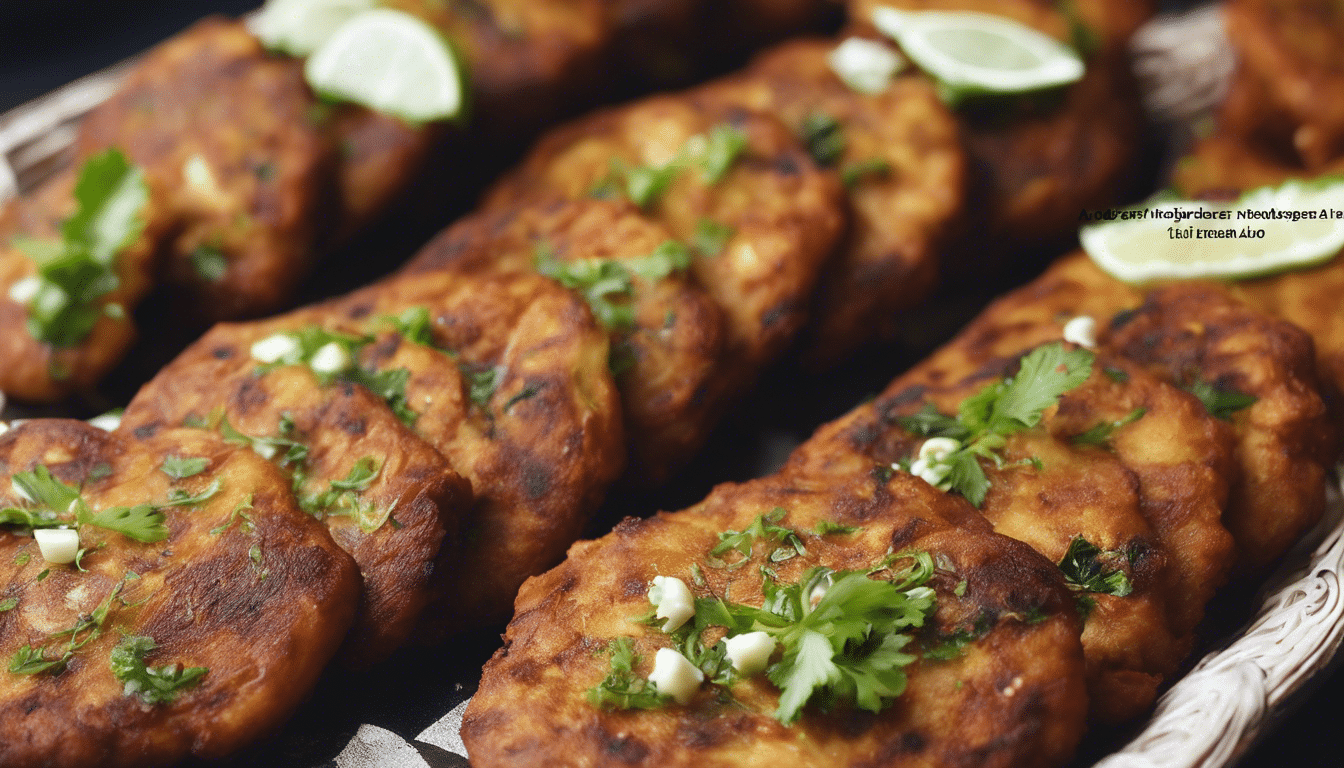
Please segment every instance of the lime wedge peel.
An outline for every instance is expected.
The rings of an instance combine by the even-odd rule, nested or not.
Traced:
[[[1322,181],[1291,180],[1279,186],[1254,189],[1232,203],[1166,200],[1125,210],[1147,212],[1142,218],[1108,221],[1082,226],[1079,238],[1086,252],[1101,269],[1124,282],[1140,284],[1157,280],[1206,278],[1227,279],[1246,278],[1317,265],[1330,259],[1344,249],[1344,218],[1334,218],[1335,211],[1344,211],[1344,178]],[[1170,212],[1229,211],[1230,219],[1187,218],[1178,221]],[[1209,231],[1221,232],[1236,231],[1237,237],[1208,236]],[[1254,212],[1257,216],[1238,218],[1238,212]],[[1304,216],[1294,222],[1292,215]],[[1313,212],[1317,218],[1304,218]],[[1283,218],[1261,218],[1266,215]]]
[[[872,22],[879,31],[895,40],[914,63],[939,82],[953,99],[978,93],[1001,94],[1035,91],[1060,86],[1080,80],[1085,70],[1084,62],[1072,48],[1037,30],[1006,18],[975,12],[903,11],[888,7],[879,7],[872,13]]]
[[[267,47],[297,57],[305,57],[313,53],[346,22],[359,13],[374,9],[378,0],[269,0],[249,22],[250,29]]]
[[[433,27],[412,15],[391,9],[376,9],[356,14],[339,27],[308,59],[305,65],[305,77],[312,88],[324,97],[357,103],[413,123],[422,123],[455,118],[463,112],[465,98],[465,68],[450,42]]]

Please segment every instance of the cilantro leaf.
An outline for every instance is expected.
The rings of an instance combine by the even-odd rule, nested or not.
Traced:
[[[1112,422],[1102,422],[1088,430],[1073,437],[1070,441],[1075,444],[1102,446],[1106,445],[1114,431],[1138,420],[1146,414],[1146,408],[1136,408],[1124,417]]]
[[[76,212],[63,223],[60,242],[36,244],[33,240],[17,243],[39,262],[37,291],[28,305],[28,331],[35,339],[60,347],[72,347],[83,341],[105,310],[97,302],[120,285],[115,262],[117,255],[134,241],[143,229],[142,212],[148,200],[148,188],[141,172],[115,148],[87,159],[74,188]]]
[[[698,136],[687,142],[690,149],[691,161],[699,165],[705,182],[709,184],[716,184],[722,180],[748,145],[748,137],[740,128],[726,124],[718,124],[711,128],[701,150]]]
[[[413,427],[419,415],[410,407],[406,390],[410,377],[410,370],[406,368],[371,370],[361,367],[355,367],[341,374],[339,378],[364,387],[383,400],[398,419],[409,427]]]
[[[1059,566],[1071,588],[1086,592],[1105,594],[1123,597],[1131,594],[1133,588],[1127,570],[1129,559],[1126,553],[1120,550],[1104,551],[1079,535],[1073,538]]]
[[[658,694],[655,686],[645,679],[636,675],[633,670],[640,660],[635,653],[630,638],[620,637],[608,644],[607,651],[610,655],[610,671],[603,681],[587,692],[587,699],[592,706],[604,709],[654,709],[665,705],[671,697]]]
[[[424,346],[433,346],[432,321],[427,306],[416,306],[408,309],[396,316],[391,315],[381,316],[376,320],[380,323],[390,325],[397,334],[410,342]]]
[[[1034,427],[1038,424],[1045,409],[1056,403],[1060,396],[1082,384],[1090,376],[1094,355],[1086,349],[1067,350],[1060,344],[1054,343],[1039,347],[1022,358],[1018,374],[1011,379],[997,399],[992,410],[992,426],[1003,435],[1010,424],[1018,429]]]
[[[209,464],[209,459],[204,457],[180,457],[173,455],[168,455],[159,468],[172,479],[179,480],[194,476],[204,471]]]
[[[1186,389],[1203,403],[1209,414],[1220,420],[1229,421],[1234,413],[1252,406],[1259,401],[1256,397],[1230,389],[1221,388],[1212,383],[1201,380],[1196,380]]]
[[[67,511],[72,503],[81,497],[78,489],[64,483],[54,476],[46,466],[39,464],[31,471],[14,473],[11,480],[15,488],[28,498],[42,507],[59,513]]]
[[[823,113],[812,113],[805,118],[800,126],[799,137],[809,153],[820,167],[833,167],[843,154],[847,143],[841,124],[833,116]]]
[[[692,239],[692,250],[698,255],[704,257],[713,257],[721,254],[735,233],[735,228],[706,218],[701,218],[697,223],[697,227]]]
[[[12,610],[19,605],[19,598],[14,597],[11,597],[0,600],[0,613]]]
[[[920,411],[913,415],[897,417],[896,422],[902,429],[917,435],[929,437],[949,437],[960,440],[964,440],[970,436],[971,432],[970,428],[957,419],[940,413],[932,403],[927,403]]]
[[[155,641],[149,636],[127,636],[110,652],[109,663],[114,676],[124,684],[124,695],[137,696],[148,705],[172,703],[186,689],[197,686],[208,671],[205,667],[184,668],[179,664],[151,667],[146,665],[144,658],[158,647]]]
[[[776,507],[769,513],[759,516],[746,528],[741,531],[724,531],[719,534],[719,543],[709,551],[708,564],[718,568],[736,568],[746,564],[752,558],[755,540],[782,544],[770,553],[770,562],[781,562],[806,553],[806,547],[796,532],[787,527],[776,524],[788,514],[784,508]],[[743,556],[730,565],[719,558],[730,551],[735,551]]]
[[[885,158],[871,158],[866,160],[847,164],[841,170],[841,176],[842,182],[846,188],[852,189],[867,178],[883,178],[889,175],[891,171],[891,165]]]
[[[858,532],[863,530],[863,526],[851,526],[824,520],[818,523],[813,530],[816,535],[823,536],[833,534],[849,534]]]
[[[113,507],[97,512],[92,512],[80,502],[81,508],[77,520],[80,525],[91,525],[120,533],[137,541],[145,543],[154,543],[168,538],[169,531],[165,524],[166,518],[160,507],[152,504],[141,504],[131,507]]]
[[[601,259],[559,260],[547,248],[539,248],[534,261],[538,272],[581,294],[599,321],[609,330],[628,330],[635,326],[635,312],[630,300],[635,292],[634,277],[654,282],[684,271],[691,265],[691,251],[685,245],[673,240],[663,241],[651,254],[625,260]]]

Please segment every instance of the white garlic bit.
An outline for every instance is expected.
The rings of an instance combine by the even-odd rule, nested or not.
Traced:
[[[877,94],[887,89],[893,77],[905,67],[906,63],[903,57],[893,49],[878,41],[850,36],[828,54],[827,59],[831,68],[844,83],[855,91],[868,94]]]
[[[735,671],[743,675],[753,675],[764,671],[778,643],[769,633],[762,631],[754,631],[725,639],[726,655]]]
[[[55,564],[65,564],[74,563],[81,545],[77,530],[67,528],[45,529],[34,529],[33,534],[42,556],[45,561]]]
[[[655,576],[648,592],[648,598],[656,609],[656,617],[667,620],[661,629],[665,632],[673,632],[695,615],[694,598],[684,581],[674,577]]]
[[[680,704],[688,703],[700,686],[704,679],[703,672],[678,651],[668,648],[662,648],[657,651],[655,658],[655,666],[648,679],[655,687],[658,693],[670,696]]]
[[[1063,340],[1090,349],[1095,349],[1097,345],[1097,338],[1096,334],[1097,326],[1096,320],[1092,316],[1081,315],[1071,319],[1064,325],[1062,333]]]
[[[310,366],[315,373],[327,375],[339,373],[347,370],[352,366],[353,361],[349,352],[342,344],[333,341],[322,346],[312,355]]]
[[[279,362],[296,363],[301,350],[298,340],[290,334],[277,333],[253,343],[250,349],[250,354],[253,359],[266,364],[270,364]]]
[[[87,420],[88,424],[108,432],[114,431],[120,426],[122,419],[122,413],[112,412],[105,413]]]
[[[27,305],[37,294],[41,286],[41,278],[35,275],[23,278],[13,283],[10,287],[8,293],[9,298],[17,303]]]
[[[947,437],[933,437],[924,441],[917,454],[917,458],[932,463],[938,463],[962,447],[960,441]]]

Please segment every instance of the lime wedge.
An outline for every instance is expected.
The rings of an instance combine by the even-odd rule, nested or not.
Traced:
[[[977,93],[1004,94],[1039,90],[1063,85],[1080,79],[1084,71],[1083,61],[1074,50],[1044,33],[1005,18],[976,12],[911,12],[881,6],[873,12],[872,20],[877,29],[897,41],[906,55],[919,67],[938,81],[951,100]]]
[[[354,102],[415,123],[453,118],[462,110],[465,90],[462,69],[450,43],[432,27],[414,16],[390,9],[377,9],[356,14],[346,22],[309,57],[305,67],[306,79],[316,92],[330,98]]]
[[[1250,191],[1233,203],[1170,200],[1126,209],[1133,218],[1102,221],[1081,227],[1080,239],[1085,250],[1102,269],[1125,282],[1139,283],[1162,279],[1197,278],[1244,278],[1314,265],[1330,259],[1344,247],[1344,179],[1308,182],[1291,180],[1278,187],[1265,187]]]
[[[311,54],[341,26],[356,14],[376,8],[377,0],[269,0],[249,23],[253,33],[269,48],[297,57],[305,57]]]

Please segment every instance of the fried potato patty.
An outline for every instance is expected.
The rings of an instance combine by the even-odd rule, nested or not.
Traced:
[[[850,229],[834,262],[826,269],[808,333],[807,354],[820,362],[836,362],[856,346],[877,336],[890,336],[896,329],[895,312],[913,307],[929,294],[937,277],[939,254],[963,208],[967,159],[961,145],[957,120],[939,100],[933,87],[924,77],[900,77],[880,94],[864,94],[850,88],[837,77],[826,59],[836,43],[825,40],[799,40],[778,46],[758,57],[747,71],[712,84],[702,91],[712,99],[775,114],[799,136],[806,136],[815,160],[846,174],[851,217]]]
[[[131,73],[116,94],[89,115],[81,125],[77,148],[81,156],[116,147],[144,171],[156,203],[152,212],[165,218],[173,235],[163,257],[162,279],[191,293],[193,308],[207,318],[234,318],[278,308],[307,271],[321,242],[320,218],[334,213],[335,151],[328,132],[312,120],[310,111],[317,103],[303,77],[301,61],[269,55],[240,21],[208,19],[153,49]]]
[[[502,647],[489,663],[464,719],[462,733],[474,766],[626,763],[643,766],[752,765],[1058,765],[1069,756],[1081,733],[1085,708],[1077,613],[1053,566],[1024,545],[996,534],[966,503],[903,475],[885,481],[867,471],[819,480],[783,475],[740,485],[721,485],[702,503],[683,512],[624,522],[603,539],[576,545],[563,565],[524,585]],[[637,619],[650,611],[647,590],[655,575],[682,577],[698,597],[715,595],[754,606],[762,602],[760,565],[768,565],[780,585],[796,582],[808,566],[868,571],[892,552],[926,551],[936,564],[936,611],[908,651],[920,656],[926,642],[963,633],[972,640],[945,662],[923,656],[909,665],[906,689],[889,708],[876,715],[839,705],[829,715],[809,705],[795,725],[786,727],[772,717],[780,695],[761,675],[740,679],[720,696],[705,685],[685,704],[644,711],[599,710],[585,699],[585,690],[597,685],[608,671],[608,655],[601,652],[614,638],[631,637],[638,657],[633,672],[643,678],[655,651],[670,644],[667,636]],[[741,530],[776,506],[788,512],[778,523],[798,532],[807,554],[767,564],[759,546],[749,568],[709,568],[705,558],[726,530]],[[822,522],[858,527],[853,533],[814,534]]]
[[[1198,402],[1123,358],[1098,354],[1089,380],[1064,395],[1037,428],[1009,436],[998,462],[981,462],[990,485],[980,510],[999,533],[1027,543],[1053,562],[1063,562],[1079,537],[1105,554],[1102,559],[1126,577],[1133,591],[1123,595],[1091,589],[1084,596],[1090,607],[1083,636],[1093,717],[1113,723],[1129,719],[1150,706],[1163,679],[1174,672],[1193,646],[1193,631],[1214,588],[1221,584],[1231,563],[1231,539],[1219,523],[1231,476],[1231,437],[1226,427],[1209,417]],[[818,477],[849,473],[864,464],[886,466],[913,458],[924,441],[901,422],[931,404],[942,414],[956,414],[962,402],[1007,373],[1026,349],[999,356],[982,347],[968,361],[949,354],[938,355],[892,383],[878,399],[825,426],[795,452],[785,470]],[[1106,425],[1116,425],[1097,441],[1088,437]]]
[[[633,474],[656,480],[664,479],[702,444],[731,394],[718,374],[730,363],[725,359],[726,332],[723,312],[708,294],[678,269],[665,274],[647,272],[661,249],[680,246],[663,226],[642,216],[638,209],[626,201],[585,199],[570,201],[557,199],[552,202],[477,214],[463,219],[428,243],[404,271],[411,274],[442,270],[469,273],[531,273],[542,267],[549,274],[568,265],[568,281],[579,281],[581,271],[591,276],[573,290],[583,296],[607,279],[629,279],[630,287],[592,298],[595,308],[604,309],[613,352],[612,366],[621,395]]]
[[[1126,44],[1133,31],[1153,13],[1153,3],[1082,0],[1062,6],[1049,0],[900,0],[850,0],[850,17],[857,30],[871,32],[870,14],[881,5],[907,10],[970,11],[1007,17],[1081,49],[1088,67],[1082,79],[1057,93],[1029,94],[957,110],[974,173],[971,209],[981,212],[985,225],[973,232],[972,242],[955,256],[965,267],[985,266],[987,247],[1003,253],[1006,243],[1039,248],[1038,240],[1055,241],[1073,238],[1079,209],[1103,207],[1117,201],[1126,191],[1137,158],[1142,116],[1137,90],[1129,73]]]
[[[689,244],[709,230],[727,236],[719,254],[694,259],[689,273],[717,302],[727,317],[731,370],[723,372],[740,392],[763,365],[775,357],[802,326],[816,281],[845,223],[842,188],[834,174],[819,169],[786,126],[775,118],[740,107],[724,107],[694,96],[659,96],[601,112],[559,128],[544,138],[522,164],[485,196],[484,208],[493,211],[531,205],[540,198],[633,197],[649,217],[665,225],[674,237]]]
[[[409,638],[427,604],[443,595],[445,576],[471,496],[469,485],[436,450],[415,435],[374,392],[344,380],[324,386],[306,366],[284,366],[263,373],[248,351],[253,343],[280,330],[302,326],[280,320],[254,324],[220,324],[185,351],[139,392],[124,413],[121,430],[140,439],[162,429],[189,424],[215,429],[231,442],[254,448],[290,473],[293,491],[303,509],[326,525],[334,540],[356,560],[365,582],[358,620],[341,660],[358,667],[383,659]]]
[[[78,525],[83,557],[70,566],[46,563],[29,533],[0,528],[0,650],[10,662],[0,673],[0,713],[6,724],[0,739],[0,762],[7,766],[159,766],[188,757],[221,758],[276,727],[306,695],[349,628],[358,599],[359,571],[319,524],[296,507],[285,477],[265,461],[200,430],[165,430],[144,440],[112,435],[80,422],[44,420],[17,426],[0,438],[0,506],[73,521],[66,509],[41,511],[42,499],[27,499],[15,492],[15,477],[46,473],[79,497],[93,521]],[[142,542],[109,525],[135,517],[136,505],[156,505],[164,516],[161,540]]]
[[[604,0],[467,0],[448,2],[441,0],[386,0],[385,5],[414,14],[430,23],[460,48],[469,73],[476,113],[494,131],[518,132],[536,128],[545,117],[568,111],[565,103],[595,84],[600,57],[612,31]]]
[[[87,336],[76,345],[58,347],[36,339],[29,327],[29,304],[15,300],[15,284],[38,276],[38,262],[25,250],[22,240],[54,241],[60,237],[61,223],[75,211],[73,192],[78,173],[74,169],[52,178],[31,195],[0,204],[0,362],[0,391],[19,400],[34,402],[55,402],[75,392],[91,388],[113,369],[134,342],[138,331],[129,313],[151,289],[157,265],[157,245],[165,234],[161,218],[154,213],[155,200],[146,204],[150,211],[140,235],[118,254],[116,261],[117,286],[96,300],[101,310]]]
[[[439,272],[395,277],[310,310],[310,317],[345,325],[426,308],[429,345],[412,343],[403,336],[383,339],[366,349],[365,366],[408,371],[404,389],[407,407],[416,414],[414,431],[441,453],[472,484],[473,499],[462,546],[453,559],[442,606],[422,618],[422,634],[428,639],[505,619],[521,582],[558,562],[623,467],[624,453],[619,398],[608,368],[606,337],[581,301],[547,280],[533,275],[467,275]]]
[[[1226,4],[1224,13],[1227,35],[1237,54],[1238,65],[1218,117],[1219,129],[1308,169],[1317,169],[1344,154],[1344,58],[1339,55],[1344,42],[1344,7],[1327,0],[1235,0]]]

